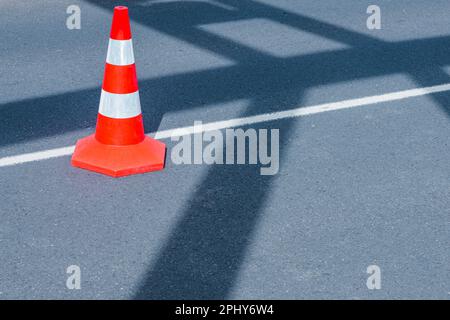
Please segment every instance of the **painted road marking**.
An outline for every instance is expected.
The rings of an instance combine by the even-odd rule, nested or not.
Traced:
[[[312,115],[325,112],[334,111],[399,100],[441,92],[450,91],[450,83],[441,85],[413,89],[378,95],[360,98],[352,99],[306,107],[302,107],[276,112],[257,115],[202,124],[201,130],[197,127],[195,128],[196,132],[204,132],[242,126],[285,119]],[[12,166],[29,162],[42,160],[71,155],[74,150],[74,145],[65,147],[30,153],[0,158],[0,167]],[[165,139],[176,136],[194,133],[194,126],[190,126],[180,128],[170,129],[148,134],[158,139]]]

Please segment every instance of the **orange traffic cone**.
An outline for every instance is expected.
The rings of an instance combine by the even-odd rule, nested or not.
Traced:
[[[77,142],[71,162],[73,166],[105,174],[110,176],[117,177],[163,169],[165,157],[165,144],[144,135],[144,131],[133,50],[128,12],[128,8],[123,6],[114,7],[114,12],[108,50],[95,134],[81,139]]]

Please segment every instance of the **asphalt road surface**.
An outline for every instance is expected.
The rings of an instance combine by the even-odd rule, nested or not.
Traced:
[[[164,171],[115,179],[70,166],[70,155],[0,166],[0,299],[26,298],[208,299],[399,298],[450,298],[450,90],[436,92],[308,115],[276,119],[242,126],[243,129],[280,129],[280,171],[274,176],[261,176],[259,165],[175,165],[170,157],[174,141],[163,139],[169,151]],[[446,0],[422,1],[385,1],[207,0],[203,1],[121,1],[129,7],[146,133],[190,126],[198,119],[205,123],[247,117],[450,83],[450,2]],[[74,145],[76,140],[94,132],[114,1],[0,1],[1,58],[0,81],[0,159]],[[368,30],[366,9],[371,3],[381,7],[381,30]],[[66,8],[73,3],[81,8],[81,30],[68,30]],[[69,290],[66,286],[69,265],[79,265],[81,272],[81,289]],[[381,289],[369,290],[366,284],[369,265],[377,265],[381,272]]]

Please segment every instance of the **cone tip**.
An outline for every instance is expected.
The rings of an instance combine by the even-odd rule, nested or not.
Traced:
[[[124,6],[115,6],[114,9],[114,11],[127,11],[128,9],[128,7]]]
[[[127,40],[131,39],[131,34],[129,18],[128,13],[128,8],[125,6],[115,6],[114,9],[113,19],[111,29],[110,38],[117,40]]]

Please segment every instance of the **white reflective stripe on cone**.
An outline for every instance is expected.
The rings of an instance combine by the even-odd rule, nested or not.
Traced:
[[[126,40],[118,40],[110,39],[109,42],[107,55],[106,62],[113,65],[118,65],[120,66],[125,65],[129,65],[135,63],[134,55],[133,50],[132,39]]]
[[[141,108],[140,104],[139,91],[133,93],[127,94],[118,94],[110,93],[102,89],[100,98],[99,109],[99,113],[105,116],[112,118],[129,118],[137,116],[141,114]]]

